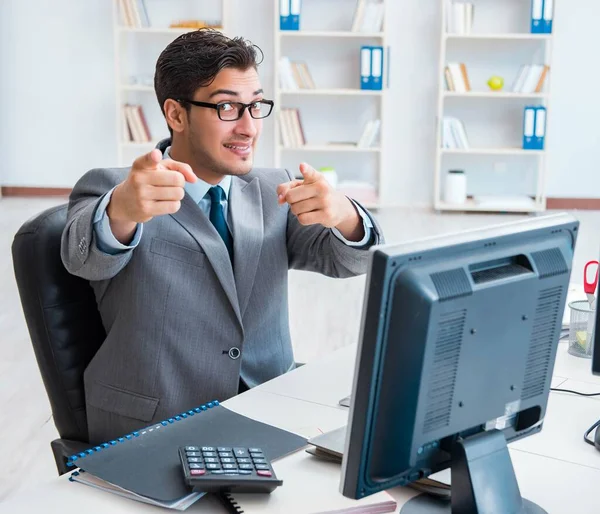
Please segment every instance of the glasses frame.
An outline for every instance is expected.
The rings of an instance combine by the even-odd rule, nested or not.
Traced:
[[[177,102],[182,103],[188,103],[195,106],[210,108],[215,109],[220,120],[228,122],[233,121],[237,121],[242,118],[246,110],[247,109],[253,119],[263,119],[268,117],[272,113],[274,106],[274,101],[265,99],[257,100],[247,104],[242,102],[232,101],[225,101],[217,103],[212,103],[183,99],[177,99]],[[225,104],[232,104],[241,106],[238,117],[233,119],[222,119],[220,109],[219,111],[219,106]],[[271,106],[268,114],[259,118],[254,117],[249,107],[258,102]]]

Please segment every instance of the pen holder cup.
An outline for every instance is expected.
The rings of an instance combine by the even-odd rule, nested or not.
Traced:
[[[588,300],[581,300],[575,301],[569,303],[570,313],[569,338],[569,345],[568,352],[573,355],[585,358],[592,358],[593,343],[592,338],[593,336],[596,311],[590,308]]]

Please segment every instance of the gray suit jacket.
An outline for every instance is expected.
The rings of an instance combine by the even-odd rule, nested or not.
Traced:
[[[96,443],[111,439],[193,408],[213,399],[221,401],[237,394],[240,376],[249,375],[266,381],[286,372],[294,363],[288,320],[288,268],[308,270],[334,277],[349,277],[366,272],[369,252],[347,246],[323,226],[302,226],[286,205],[277,205],[276,186],[293,178],[287,170],[255,169],[243,177],[232,177],[228,218],[234,241],[234,264],[233,269],[225,246],[208,218],[187,194],[176,214],[157,217],[145,224],[141,241],[136,248],[117,255],[108,255],[99,250],[94,239],[93,220],[96,209],[104,194],[126,178],[130,168],[91,170],[78,181],[71,195],[67,221],[62,240],[62,259],[69,272],[91,282],[107,335],[106,339],[86,370],[84,377],[90,441]],[[378,225],[372,217],[374,228],[373,245],[384,242]]]

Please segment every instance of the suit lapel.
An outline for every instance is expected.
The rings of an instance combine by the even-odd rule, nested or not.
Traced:
[[[247,307],[258,265],[264,235],[262,202],[259,185],[259,179],[255,178],[248,183],[241,179],[234,176],[231,184],[229,210],[231,217],[231,224],[233,228],[234,254],[234,268],[235,280],[241,314],[242,318]]]
[[[240,325],[242,325],[242,318],[239,306],[234,275],[227,250],[216,230],[208,218],[188,194],[186,194],[177,213],[171,215],[197,242],[203,249],[217,276],[232,306]]]

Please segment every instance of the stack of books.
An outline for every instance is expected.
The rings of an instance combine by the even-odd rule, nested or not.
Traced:
[[[122,125],[122,131],[125,141],[140,143],[146,143],[152,141],[151,133],[148,125],[141,105],[136,105],[126,104],[123,106]]]
[[[279,112],[279,122],[281,141],[283,147],[290,148],[302,147],[306,144],[306,140],[300,117],[299,109],[293,108],[282,108]]]
[[[311,89],[315,89],[315,84],[306,63],[302,62],[292,62],[288,57],[282,56],[278,66],[279,67],[280,87],[285,90]]]
[[[446,86],[448,91],[465,92],[471,91],[471,87],[465,63],[459,63],[449,62],[445,68],[444,75]]]
[[[150,21],[146,5],[144,0],[118,0],[118,4],[121,18],[121,25],[132,28],[139,28],[150,27]]]
[[[352,23],[351,32],[376,33],[381,32],[384,18],[385,10],[383,2],[372,0],[358,0]]]
[[[473,22],[474,12],[474,4],[459,2],[449,3],[447,7],[446,15],[446,29],[447,33],[458,34],[463,35],[470,34]]]
[[[540,93],[543,91],[545,82],[550,68],[546,65],[535,65],[525,65],[521,66],[514,83],[512,89],[513,92],[522,93]]]
[[[377,140],[379,133],[381,122],[378,118],[375,120],[371,120],[366,123],[362,134],[358,141],[356,146],[360,148],[370,148],[374,146]]]
[[[469,144],[465,128],[462,121],[456,118],[450,117],[444,117],[442,121],[442,148],[453,149],[469,149]]]

